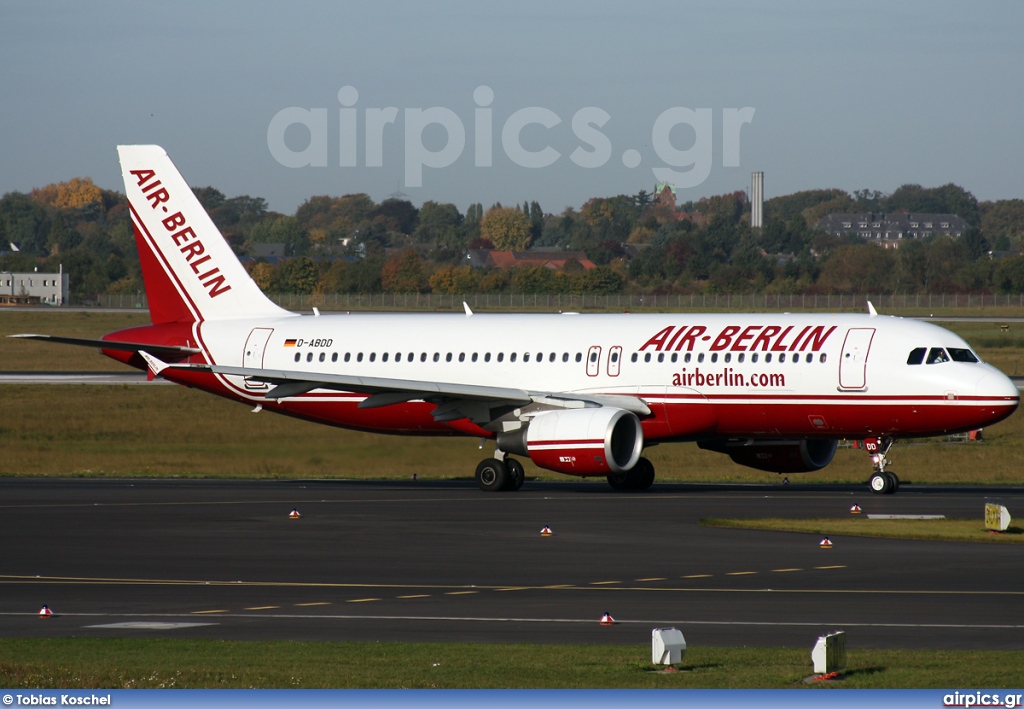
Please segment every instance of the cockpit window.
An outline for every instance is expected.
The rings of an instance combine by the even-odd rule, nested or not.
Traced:
[[[926,363],[929,364],[943,363],[949,361],[949,358],[946,352],[943,348],[931,348],[928,354]]]
[[[927,348],[919,347],[912,350],[907,360],[907,365],[919,365],[923,363]]]
[[[952,360],[958,362],[977,363],[979,360],[971,350],[962,348],[948,348],[949,355]]]

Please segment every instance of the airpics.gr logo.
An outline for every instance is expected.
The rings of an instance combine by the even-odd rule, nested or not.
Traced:
[[[331,130],[328,108],[287,107],[274,114],[267,129],[267,145],[276,162],[289,168],[328,167],[332,132],[337,138],[338,167],[358,167],[358,136],[361,131],[364,137],[364,167],[383,167],[387,126],[397,123],[400,110],[394,107],[357,109],[359,94],[354,86],[344,86],[338,91],[337,132]],[[662,166],[652,167],[654,178],[681,188],[693,188],[703,183],[709,177],[713,162],[715,112],[709,108],[671,107],[661,112],[653,121],[649,143]],[[404,108],[403,117],[405,187],[422,187],[424,168],[442,169],[453,165],[462,157],[467,141],[466,125],[453,109],[436,106],[428,108]],[[530,106],[511,112],[500,125],[500,145],[506,157],[517,166],[530,169],[547,168],[562,159],[563,155],[549,144],[539,149],[527,149],[522,142],[523,130],[532,125],[554,131],[564,120],[549,108]],[[601,130],[612,117],[607,111],[590,105],[577,110],[570,120],[571,132],[579,143],[567,158],[580,168],[593,169],[606,165],[615,153],[610,139]],[[478,86],[473,93],[472,147],[474,168],[492,167],[496,118],[493,111],[494,91],[487,86]],[[722,167],[740,166],[740,136],[743,125],[753,122],[754,107],[720,109]],[[296,124],[307,128],[310,140],[303,150],[294,150],[286,144],[285,133]],[[688,126],[696,136],[692,145],[684,150],[674,145],[670,135],[677,126]],[[433,151],[424,144],[424,133],[434,125],[445,133],[445,146]],[[638,168],[645,158],[639,151],[631,147],[621,152],[621,163],[628,168]]]

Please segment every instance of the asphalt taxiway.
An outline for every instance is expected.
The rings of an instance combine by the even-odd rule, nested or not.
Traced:
[[[843,517],[855,502],[867,512],[982,518],[984,503],[992,500],[1024,514],[1024,488],[903,487],[895,496],[875,496],[859,486],[799,485],[655,485],[648,493],[616,494],[600,483],[528,483],[518,493],[486,494],[463,482],[87,480],[0,479],[0,636],[207,637],[241,639],[524,642],[647,644],[652,627],[678,626],[692,645],[810,646],[819,633],[845,628],[851,647],[1021,649],[1024,638],[1024,546],[830,536],[833,549],[819,548],[820,535],[711,528],[698,523],[711,517]],[[57,615],[43,620],[36,615],[44,603]],[[609,628],[597,622],[606,611],[618,622]],[[539,533],[546,524],[555,533],[548,538]]]

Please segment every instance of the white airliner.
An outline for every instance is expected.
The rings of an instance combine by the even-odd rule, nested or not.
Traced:
[[[261,409],[346,428],[405,435],[462,435],[494,441],[495,453],[476,467],[477,485],[490,491],[518,489],[524,481],[523,465],[511,455],[527,457],[542,468],[577,476],[605,476],[614,489],[637,490],[651,486],[655,468],[642,454],[645,447],[668,442],[690,442],[728,455],[738,464],[781,473],[816,471],[831,463],[840,439],[865,440],[874,464],[869,486],[875,493],[895,492],[899,479],[886,469],[888,448],[895,438],[925,437],[977,429],[1007,418],[1019,406],[1019,390],[1004,374],[980,360],[960,337],[932,324],[870,314],[472,314],[374,314],[299,315],[275,306],[251,279],[162,148],[155,146],[120,146],[119,153],[153,324],[115,332],[99,340],[30,335],[18,336],[99,347],[105,355],[168,380],[230,398]]]

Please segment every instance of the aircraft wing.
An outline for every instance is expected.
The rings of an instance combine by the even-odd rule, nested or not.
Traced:
[[[487,424],[514,408],[535,404],[543,408],[593,408],[607,406],[624,409],[642,415],[650,415],[650,409],[638,398],[629,396],[577,394],[569,392],[543,392],[504,387],[307,372],[276,370],[218,365],[168,365],[142,352],[157,376],[166,368],[208,372],[231,376],[240,376],[274,385],[264,396],[268,399],[280,399],[299,395],[317,389],[328,389],[366,393],[371,395],[359,404],[360,408],[376,408],[420,399],[439,404],[432,414],[437,421],[451,421],[467,418],[479,424]]]
[[[93,347],[100,349],[136,352],[146,351],[152,354],[167,357],[181,357],[201,353],[202,349],[180,346],[166,346],[143,343],[133,343],[81,338],[66,337],[41,334],[14,334],[7,337],[23,339],[30,339],[82,346]]]

